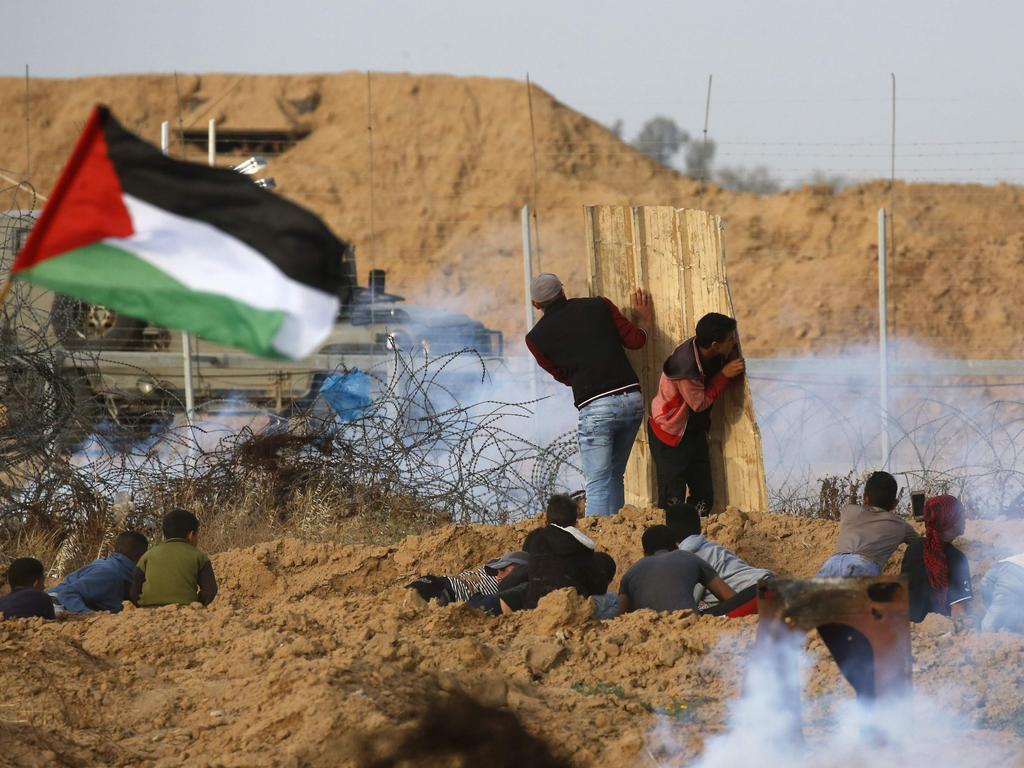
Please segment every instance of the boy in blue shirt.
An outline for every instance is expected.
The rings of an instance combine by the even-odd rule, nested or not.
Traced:
[[[67,575],[61,584],[49,590],[59,609],[71,613],[83,613],[97,611],[121,612],[123,600],[128,599],[136,564],[148,548],[148,541],[140,532],[124,531],[116,538],[113,553],[106,558],[101,558]]]
[[[55,619],[54,607],[51,599],[42,589],[45,577],[43,564],[35,558],[17,558],[9,565],[7,577],[11,592],[0,598],[0,618],[8,619],[37,617],[47,619]]]

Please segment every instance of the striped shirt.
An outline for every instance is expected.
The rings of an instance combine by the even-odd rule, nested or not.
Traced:
[[[495,576],[488,572],[485,566],[481,566],[475,569],[466,570],[454,576],[447,577],[455,600],[464,601],[475,595],[494,595],[498,593],[499,583]]]

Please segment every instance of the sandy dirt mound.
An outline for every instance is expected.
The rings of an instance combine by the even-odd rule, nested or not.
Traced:
[[[653,729],[660,723],[684,755],[697,755],[707,737],[726,731],[729,702],[739,694],[745,657],[755,635],[756,617],[734,620],[641,611],[606,623],[589,620],[590,602],[566,591],[547,596],[536,611],[495,619],[457,605],[438,609],[401,586],[416,574],[452,572],[518,545],[534,521],[508,527],[448,526],[388,548],[313,544],[287,539],[222,553],[213,558],[223,591],[210,609],[168,607],[48,623],[35,620],[0,622],[0,688],[6,692],[0,713],[0,765],[294,766],[358,765],[372,754],[384,754],[416,720],[427,697],[457,690],[518,714],[528,729],[548,740],[559,754],[583,765],[643,765]],[[914,629],[915,685],[961,714],[1002,765],[1024,755],[1024,710],[1018,697],[1024,674],[1024,638],[973,632],[959,636],[941,619]],[[752,560],[791,575],[809,576],[830,552],[837,526],[831,522],[728,512],[710,520],[708,531]],[[612,518],[583,521],[580,526],[617,559],[621,571],[639,556],[639,532],[657,515],[628,508]],[[851,696],[818,641],[808,642],[814,663],[807,686],[812,714]],[[966,549],[990,558],[1005,556],[988,524],[971,524]]]
[[[896,206],[896,255],[891,266],[892,327],[895,334],[920,341],[940,356],[1015,357],[1019,351],[1014,335],[993,333],[992,329],[1024,325],[1024,304],[1016,300],[1024,251],[1024,195],[1019,187],[897,184],[893,195],[883,183],[862,185],[837,194],[814,188],[763,197],[706,187],[654,163],[538,87],[533,94],[537,165],[536,181],[525,83],[507,80],[386,74],[373,75],[374,216],[371,230],[366,73],[299,76],[195,75],[157,75],[33,81],[31,91],[31,167],[26,169],[24,79],[0,77],[0,167],[7,176],[27,174],[39,193],[48,193],[93,103],[105,101],[128,127],[155,143],[162,119],[172,121],[172,154],[183,154],[178,137],[178,91],[182,99],[181,126],[202,133],[210,116],[219,119],[222,130],[291,130],[304,137],[270,162],[281,193],[319,213],[338,233],[356,242],[362,279],[370,267],[388,268],[391,289],[413,300],[467,312],[504,331],[515,348],[522,334],[520,206],[535,198],[540,227],[538,269],[558,271],[577,295],[587,290],[582,209],[583,204],[666,204],[707,209],[724,216],[730,277],[748,354],[759,355],[848,347],[872,341],[875,333],[877,208]],[[185,156],[205,163],[205,147],[194,145]]]

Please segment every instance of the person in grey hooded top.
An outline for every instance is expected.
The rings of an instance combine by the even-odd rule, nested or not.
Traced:
[[[994,564],[981,581],[981,594],[987,609],[982,620],[981,627],[983,631],[996,631],[1001,629],[1024,634],[1024,552],[1001,560]]]
[[[756,586],[758,582],[774,575],[770,570],[751,566],[734,552],[702,535],[699,511],[694,505],[687,503],[669,504],[665,511],[666,524],[680,541],[678,548],[695,554],[711,565],[727,585],[739,595],[749,595],[749,599],[756,602]],[[706,606],[705,612],[713,612],[719,599],[702,584],[697,584],[694,591],[694,598],[698,605],[702,603]],[[739,600],[745,604],[748,600]],[[729,614],[734,615],[731,608]]]

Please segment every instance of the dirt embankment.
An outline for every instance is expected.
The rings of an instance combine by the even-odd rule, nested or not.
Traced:
[[[337,546],[287,539],[222,553],[213,559],[223,591],[211,608],[136,610],[52,623],[37,621],[0,623],[0,745],[0,765],[297,766],[358,765],[371,754],[385,753],[421,713],[426,697],[462,689],[487,704],[511,710],[561,754],[581,766],[644,764],[651,730],[661,722],[686,757],[698,754],[706,737],[726,731],[728,703],[738,695],[746,653],[754,637],[756,617],[734,620],[639,612],[608,622],[589,621],[589,602],[563,591],[548,597],[536,611],[494,619],[460,606],[425,605],[401,585],[417,574],[453,572],[517,546],[534,522],[505,527],[448,526],[390,547]],[[914,629],[915,687],[939,698],[975,730],[964,738],[985,743],[1000,765],[1024,755],[1024,711],[1018,694],[1024,681],[1024,638],[1002,634],[954,634],[940,621]],[[709,522],[708,532],[754,562],[794,576],[810,576],[830,552],[836,531],[833,522],[728,512]],[[610,519],[584,521],[581,526],[625,568],[640,556],[639,534],[657,516],[628,508]],[[978,576],[1024,531],[973,521],[964,545]],[[850,695],[819,642],[808,643],[814,662],[806,692],[817,709]]]
[[[541,230],[537,269],[558,271],[576,295],[587,290],[581,207],[586,204],[666,204],[707,209],[724,216],[730,277],[748,355],[767,355],[838,349],[872,342],[875,331],[877,208],[896,207],[896,253],[891,265],[891,320],[894,334],[920,342],[940,356],[1015,357],[1020,353],[1014,336],[997,330],[1024,325],[1024,304],[1016,300],[1024,254],[1024,198],[1021,188],[1004,186],[897,184],[891,195],[885,183],[860,185],[837,194],[815,188],[761,197],[706,187],[656,164],[541,89],[533,89],[535,140],[531,136],[526,84],[510,80],[381,74],[372,76],[374,177],[370,178],[366,73],[302,76],[184,75],[177,78],[160,75],[34,81],[31,88],[31,182],[44,194],[49,191],[93,103],[105,101],[128,127],[155,142],[163,119],[178,127],[178,91],[182,96],[181,126],[200,135],[186,156],[205,163],[202,134],[210,117],[218,118],[225,139],[235,130],[292,130],[299,139],[270,160],[281,193],[317,211],[337,232],[357,243],[363,280],[369,267],[388,268],[390,288],[412,300],[465,311],[504,331],[514,346],[522,335],[520,205],[534,201]],[[0,169],[14,177],[26,172],[24,82],[20,77],[0,79]],[[176,129],[171,153],[183,154]]]

